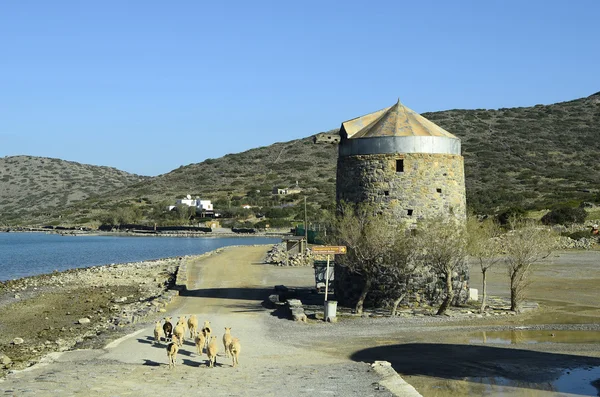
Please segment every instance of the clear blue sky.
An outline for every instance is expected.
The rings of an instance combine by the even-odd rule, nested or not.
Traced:
[[[144,175],[158,175],[190,163],[307,136],[339,126],[341,122],[393,104],[398,99],[417,112],[457,109],[513,107],[555,103],[583,97],[600,91],[600,1],[508,1],[284,1],[116,1],[7,0],[0,2],[0,157],[21,154],[59,158],[88,164],[105,165]]]

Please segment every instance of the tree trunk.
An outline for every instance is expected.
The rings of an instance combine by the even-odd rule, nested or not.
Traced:
[[[511,305],[510,310],[513,311],[518,312],[520,303],[520,297],[519,290],[521,281],[521,277],[519,275],[520,270],[515,270],[510,276],[510,295]]]
[[[487,274],[487,269],[483,269],[485,270],[482,270],[482,280],[483,278],[482,287],[482,301],[480,309],[480,313],[482,313],[485,311],[487,295],[487,278],[486,280]]]
[[[356,306],[355,310],[357,314],[362,314],[363,310],[364,302],[369,291],[371,287],[372,282],[370,278],[367,278],[363,287],[357,303]]]
[[[447,293],[446,297],[442,303],[436,314],[437,315],[443,315],[446,311],[450,305],[453,299],[454,295],[453,287],[452,282],[452,271],[448,271],[446,275],[446,287]]]
[[[511,287],[511,305],[510,310],[513,311],[518,312],[519,306],[518,297],[517,299],[517,294],[516,290]]]
[[[402,294],[400,297],[395,300],[394,299],[393,305],[391,311],[391,316],[395,316],[399,305],[404,298],[406,294]]]

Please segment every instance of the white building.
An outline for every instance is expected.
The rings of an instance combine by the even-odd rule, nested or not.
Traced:
[[[213,211],[213,205],[210,200],[201,200],[198,196],[196,199],[192,199],[190,195],[187,195],[185,199],[180,199],[176,201],[177,204],[181,204],[186,205],[192,207],[196,207],[197,210],[203,212],[209,212]]]

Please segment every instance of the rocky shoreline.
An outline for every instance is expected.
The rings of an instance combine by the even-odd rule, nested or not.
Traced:
[[[0,233],[38,233],[55,234],[71,236],[94,236],[98,235],[107,236],[126,236],[149,237],[186,237],[207,238],[211,237],[215,238],[230,237],[282,237],[290,235],[289,230],[285,229],[261,230],[251,233],[235,232],[230,229],[216,229],[211,232],[197,231],[178,231],[174,230],[164,231],[126,230],[119,231],[115,230],[111,231],[104,231],[86,228],[66,228],[52,229],[40,227],[0,227]]]
[[[4,377],[8,371],[22,369],[38,362],[40,358],[49,353],[75,349],[90,343],[92,339],[107,340],[132,330],[135,325],[165,311],[166,306],[178,292],[178,275],[185,267],[185,263],[189,256],[156,260],[82,268],[0,282],[0,377]]]

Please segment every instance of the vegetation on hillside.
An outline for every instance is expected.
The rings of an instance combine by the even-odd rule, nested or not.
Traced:
[[[551,105],[493,110],[452,110],[422,114],[427,118],[461,138],[465,165],[468,207],[473,212],[481,214],[499,214],[510,208],[533,210],[550,209],[556,206],[578,206],[581,201],[600,202],[598,187],[600,180],[600,139],[600,92],[589,97]],[[4,213],[1,223],[9,215],[13,222],[38,223],[59,221],[78,223],[99,219],[122,208],[139,215],[141,221],[153,222],[157,207],[170,204],[187,194],[212,200],[218,210],[228,211],[235,216],[243,204],[256,206],[247,217],[254,222],[267,220],[257,216],[267,208],[279,208],[300,203],[306,195],[311,209],[317,215],[320,209],[332,209],[335,198],[337,146],[330,144],[315,144],[310,137],[254,149],[181,167],[166,174],[146,179],[139,177],[119,181],[121,187],[115,190],[97,187],[96,195],[71,193],[75,185],[64,184],[59,173],[53,177],[62,184],[56,192],[60,199],[49,201],[56,209],[42,212],[28,208],[24,201],[8,201],[5,194],[0,195],[0,205]],[[9,181],[0,173],[2,188],[20,179],[20,186],[32,186],[32,190],[47,185],[42,178],[32,177],[27,167],[20,166],[20,172],[12,171]],[[297,184],[303,190],[299,194],[273,195],[271,189],[291,187]],[[296,208],[288,217],[267,219],[284,219],[287,223],[297,218],[302,209]],[[92,177],[82,176],[85,181],[94,181]],[[2,162],[0,172],[7,166]],[[42,200],[41,194],[33,199]]]
[[[97,194],[103,194],[147,179],[147,177],[131,174],[109,167],[88,165],[59,159],[29,156],[12,156],[0,158],[0,224],[30,219],[45,219],[59,216],[59,211],[75,203]]]

